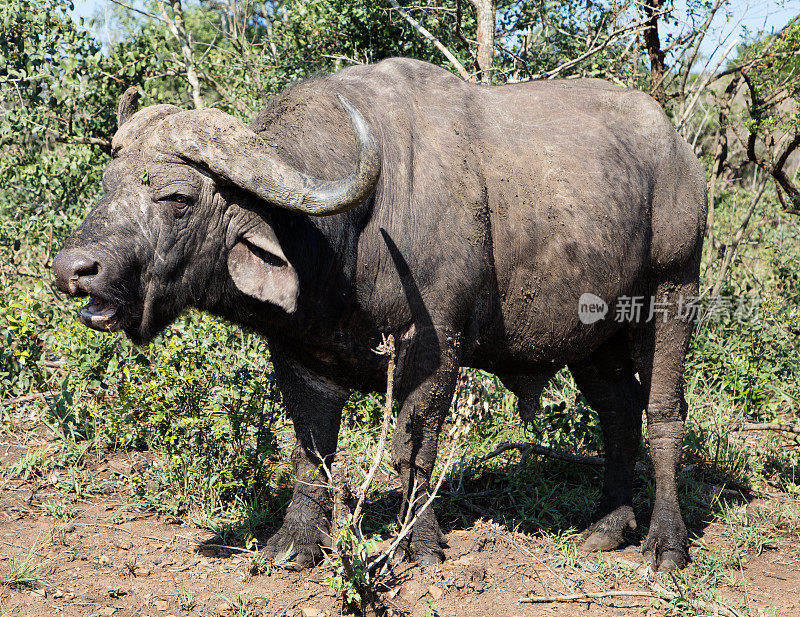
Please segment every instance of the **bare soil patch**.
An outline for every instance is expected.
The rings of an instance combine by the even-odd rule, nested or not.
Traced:
[[[215,535],[189,522],[140,510],[130,499],[131,492],[118,477],[147,462],[144,453],[102,455],[92,466],[92,475],[103,489],[79,499],[53,488],[63,470],[54,470],[49,478],[25,481],[8,480],[0,493],[0,577],[7,577],[14,566],[27,562],[35,565],[35,579],[29,583],[0,586],[0,614],[4,616],[125,617],[201,615],[206,616],[278,616],[329,617],[341,613],[341,602],[325,579],[330,571],[322,565],[303,573],[274,568],[267,574],[250,575],[252,553],[210,546]],[[587,616],[638,615],[649,608],[653,614],[698,614],[677,605],[660,607],[647,597],[603,597],[586,601],[521,604],[521,597],[650,590],[636,545],[602,556],[577,556],[544,535],[519,534],[491,521],[482,520],[448,534],[447,562],[438,568],[400,564],[381,594],[392,615],[459,617],[472,616],[583,615]],[[711,585],[715,598],[749,615],[800,615],[800,554],[795,537],[786,534],[759,551],[748,552]],[[711,523],[693,550],[725,551],[732,540],[731,529],[720,523]],[[769,498],[747,504],[754,514],[776,506]],[[5,453],[4,466],[20,458],[9,441],[0,452]]]

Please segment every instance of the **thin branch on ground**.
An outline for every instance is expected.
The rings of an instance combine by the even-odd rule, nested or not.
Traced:
[[[46,402],[47,398],[52,398],[60,394],[62,390],[54,390],[50,391],[47,391],[34,394],[26,395],[4,400],[0,400],[0,406],[11,406],[33,401],[38,399],[42,399]]]
[[[654,594],[659,594],[665,599],[677,599],[681,598],[687,600],[684,594],[675,594],[651,578],[651,573],[647,564],[638,564],[623,558],[615,558],[616,562],[630,569],[645,580],[647,585]],[[726,617],[743,617],[739,612],[727,604],[716,599],[707,601],[700,599],[691,600],[701,610],[713,615],[723,615]]]
[[[536,444],[524,442],[509,442],[499,446],[493,451],[480,458],[477,462],[484,462],[510,450],[517,450],[524,454],[535,454],[571,463],[596,467],[603,467],[606,461],[603,457],[579,455],[564,452]],[[713,484],[680,476],[678,483],[690,487],[708,491],[726,499],[741,499],[741,495],[738,491],[726,488],[722,485]],[[638,461],[635,465],[635,473],[651,475],[651,471],[645,463]]]
[[[784,424],[774,422],[770,423],[753,423],[747,422],[741,425],[741,430],[750,431],[756,431],[767,430],[781,432],[786,432],[796,434],[800,434],[800,427]]]
[[[598,467],[604,466],[605,460],[601,457],[577,455],[559,451],[551,448],[535,444],[524,442],[509,442],[499,446],[493,451],[480,458],[477,462],[484,462],[501,454],[510,450],[518,450],[530,454],[537,454],[564,461],[573,463]]]
[[[641,597],[671,601],[682,599],[681,595],[664,589],[660,591],[637,591],[615,590],[603,592],[574,594],[562,596],[532,596],[518,599],[520,603],[544,603],[571,602],[616,597]],[[696,600],[698,607],[702,610],[712,610],[714,614],[723,615],[727,617],[743,617],[732,608],[717,601],[711,602]]]

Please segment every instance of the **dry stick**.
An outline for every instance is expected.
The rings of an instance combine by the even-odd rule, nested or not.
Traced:
[[[692,35],[690,44],[692,49],[691,56],[685,65],[687,69],[683,71],[680,88],[680,93],[685,93],[687,84],[691,73],[691,67],[695,64],[700,50],[701,44],[707,34],[712,21],[718,11],[725,0],[716,0],[714,4],[707,13],[705,21]]]
[[[645,597],[655,599],[661,599],[669,601],[680,599],[681,595],[665,590],[661,591],[624,591],[626,590],[576,594],[561,596],[533,596],[518,599],[519,603],[543,603],[568,602],[615,597]],[[710,602],[696,600],[698,607],[705,611],[716,611],[712,614],[724,615],[728,617],[742,617],[739,613],[732,608],[716,601]]]
[[[380,355],[388,355],[386,398],[381,433],[371,466],[364,480],[358,489],[356,505],[352,512],[349,524],[359,541],[363,540],[360,520],[365,501],[378,468],[383,459],[384,450],[392,413],[396,351],[394,338],[392,334],[383,337],[381,344],[373,351]],[[324,471],[329,479],[329,487],[333,493],[333,534],[340,537],[343,526],[341,522],[345,520],[343,516],[348,511],[346,494],[351,492],[345,473],[334,472],[335,461],[330,469],[324,457],[316,452]],[[345,575],[349,580],[355,580],[354,555],[347,551],[336,549]],[[362,612],[365,604],[375,609],[376,597],[371,582],[368,577],[364,585],[358,585],[361,589],[361,605]],[[363,548],[359,547],[358,551],[362,560],[366,559]],[[332,536],[332,544],[335,548],[337,543]],[[347,599],[343,596],[343,601],[347,604]]]
[[[736,38],[722,53],[713,71],[708,74],[704,78],[696,88],[693,96],[687,105],[678,123],[676,128],[680,131],[685,122],[689,119],[699,101],[701,96],[713,79],[720,67],[727,57],[740,42]]]
[[[795,434],[800,434],[800,427],[777,423],[745,423],[741,425],[741,430],[757,431],[762,430],[769,430],[783,432],[787,432]]]
[[[500,445],[493,451],[480,458],[478,462],[483,462],[510,450],[517,450],[540,455],[572,463],[600,467],[605,466],[605,459],[601,457],[576,455],[552,449],[541,445],[524,442],[511,442]],[[682,477],[678,479],[678,483],[695,488],[706,490],[716,493],[718,497],[723,497],[727,499],[740,499],[742,495],[737,491],[725,488],[721,485],[716,485]],[[649,469],[642,462],[636,462],[635,469],[636,474],[648,473]]]
[[[716,281],[711,292],[711,297],[717,296],[719,293],[731,267],[736,251],[744,236],[752,216],[765,190],[769,176],[764,174],[756,194],[754,195],[742,221],[731,243],[726,249],[721,269]]]
[[[75,526],[94,527],[106,528],[110,529],[114,531],[120,531],[128,534],[132,536],[135,535],[130,531],[121,527],[112,525],[96,523],[76,523],[72,522],[68,524],[71,524]]]
[[[416,29],[419,33],[436,47],[455,67],[463,79],[469,81],[471,77],[471,75],[454,55],[429,31],[418,21],[405,11],[396,0],[389,0],[389,2],[400,14],[404,19]]]
[[[478,462],[483,462],[507,451],[512,450],[524,450],[531,453],[547,456],[555,459],[574,463],[594,466],[599,467],[604,466],[605,462],[604,458],[600,457],[575,455],[532,443],[520,442],[509,442],[499,446],[493,451],[480,458]]]
[[[283,617],[290,610],[296,605],[302,602],[310,600],[314,596],[316,592],[312,592],[294,600],[288,603],[280,612],[276,614],[276,617]]]
[[[32,401],[40,398],[44,399],[53,398],[62,392],[59,390],[52,390],[29,395],[22,396],[5,400],[6,401],[0,401],[0,406],[10,406]]]
[[[629,568],[635,573],[645,578],[646,583],[653,593],[666,597],[672,596],[676,599],[686,597],[682,594],[675,594],[666,589],[664,586],[654,581],[649,579],[649,567],[646,565],[640,565],[623,558],[616,558],[616,562]],[[696,599],[695,602],[700,609],[714,615],[725,615],[728,617],[743,617],[737,611],[727,604],[715,599],[710,601]]]
[[[195,544],[198,548],[206,548],[225,549],[236,552],[252,554],[258,554],[258,551],[251,550],[233,546],[216,544],[208,544],[190,537],[181,535],[175,535],[176,538],[184,539]],[[156,538],[151,538],[159,540],[162,542],[169,543],[173,542],[173,540],[168,541]]]
[[[711,176],[708,188],[708,211],[706,225],[707,244],[706,249],[706,257],[707,267],[712,261],[715,240],[713,229],[715,210],[716,187],[722,174],[728,148],[727,127],[732,100],[738,90],[739,80],[738,76],[732,79],[726,88],[719,101],[719,127]]]
[[[520,553],[534,559],[548,570],[553,577],[558,579],[565,588],[569,588],[570,586],[574,589],[576,585],[570,585],[543,560],[536,555],[531,551],[517,542],[513,538],[509,538],[501,532],[495,531],[499,536],[507,542]],[[540,581],[544,587],[554,588],[548,585],[539,577]]]
[[[383,459],[384,450],[392,415],[394,380],[396,357],[395,341],[393,335],[388,335],[379,349],[389,356],[387,371],[387,385],[382,427],[376,451],[371,466],[365,479],[358,490],[358,500],[354,509],[352,519],[354,523],[359,519],[370,487],[377,471]]]
[[[183,59],[184,68],[186,72],[186,79],[191,87],[191,92],[195,109],[204,107],[197,71],[196,63],[190,35],[186,30],[181,0],[169,0],[172,8],[172,19],[168,16],[165,6],[165,0],[158,0],[157,5],[163,21],[179,45]]]
[[[742,564],[737,537],[731,520],[729,519],[728,523],[733,537],[737,560],[743,584],[747,611],[750,612],[750,598],[745,575]]]
[[[573,594],[560,596],[534,596],[519,598],[518,602],[523,603],[542,603],[567,602],[612,597],[642,597],[657,598],[662,597],[661,594],[657,594],[650,591],[613,591]],[[670,594],[672,597],[664,599],[673,599],[679,596],[676,594]]]
[[[370,570],[385,561],[384,567],[381,570],[381,574],[385,573],[390,563],[395,552],[400,544],[411,531],[417,521],[432,504],[435,498],[437,497],[444,478],[452,463],[456,448],[460,444],[454,443],[438,479],[436,486],[420,509],[416,511],[413,519],[404,523],[399,533],[389,548],[378,556],[369,566]],[[409,512],[410,512],[414,502],[409,503]],[[416,477],[415,479],[415,490],[416,488]]]

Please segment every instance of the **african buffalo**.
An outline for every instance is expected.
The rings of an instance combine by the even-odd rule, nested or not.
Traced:
[[[137,343],[148,342],[187,307],[195,306],[262,333],[269,343],[278,383],[298,438],[292,457],[297,480],[284,523],[266,546],[273,553],[290,551],[297,566],[313,564],[328,541],[325,489],[313,480],[321,460],[335,452],[342,407],[351,390],[382,390],[388,359],[374,351],[386,332],[398,340],[396,390],[399,412],[392,444],[393,459],[405,488],[404,512],[425,500],[408,503],[413,485],[427,493],[443,421],[452,399],[460,365],[493,371],[518,398],[522,419],[532,419],[543,385],[565,364],[600,418],[607,448],[603,494],[583,548],[605,550],[620,546],[625,526],[635,527],[631,484],[644,407],[656,480],[654,509],[643,552],[656,571],[685,565],[687,533],[678,506],[676,478],[686,415],[682,378],[693,319],[678,315],[684,300],[696,294],[706,206],[704,174],[690,147],[678,136],[660,107],[648,95],[597,80],[539,81],[491,87],[466,83],[440,67],[409,59],[392,59],[297,83],[270,101],[249,127],[219,110],[156,105],[137,111],[134,91],[123,96],[102,198],[54,259],[53,268],[59,290],[91,299],[78,315],[86,325],[99,330],[122,330]],[[414,526],[407,549],[421,563],[442,561],[443,538],[433,511],[428,508]],[[590,292],[607,304],[608,315],[579,318],[579,297]],[[615,318],[622,301],[646,298],[639,318]]]

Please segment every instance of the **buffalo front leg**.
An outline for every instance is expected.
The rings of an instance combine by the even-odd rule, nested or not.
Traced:
[[[655,473],[655,498],[649,532],[643,546],[644,555],[654,571],[664,572],[684,567],[688,560],[687,533],[678,502],[676,475],[681,453],[687,409],[683,384],[684,362],[693,327],[691,321],[680,319],[675,309],[698,291],[695,283],[663,283],[657,286],[654,297],[657,301],[670,307],[668,314],[656,317],[651,322],[639,325],[634,334],[634,357],[647,401],[647,425],[649,446]]]
[[[330,479],[325,471],[331,469],[336,448],[342,409],[350,392],[287,361],[275,361],[276,379],[287,410],[293,421],[296,438],[296,443],[292,455],[293,469],[296,477],[292,500],[288,507],[282,526],[268,541],[264,550],[267,555],[280,561],[284,566],[296,569],[310,567],[322,558],[322,548],[331,546],[330,528],[327,513],[330,507]]]
[[[401,525],[416,520],[404,548],[412,559],[422,564],[437,564],[444,560],[444,540],[431,505],[422,510],[431,493],[431,478],[436,458],[439,433],[453,397],[459,365],[460,344],[456,336],[432,328],[416,332],[406,349],[401,348],[399,411],[392,444],[393,461],[403,484],[403,502],[400,519]]]
[[[626,332],[622,332],[598,349],[588,360],[570,365],[570,369],[580,390],[599,417],[603,433],[605,462],[602,495],[580,549],[587,551],[603,551],[616,549],[625,542],[623,533],[627,528],[634,529],[636,524],[633,508],[633,493],[632,489],[635,462],[641,438],[642,414],[644,403],[640,385],[634,374],[635,370],[628,349]]]

